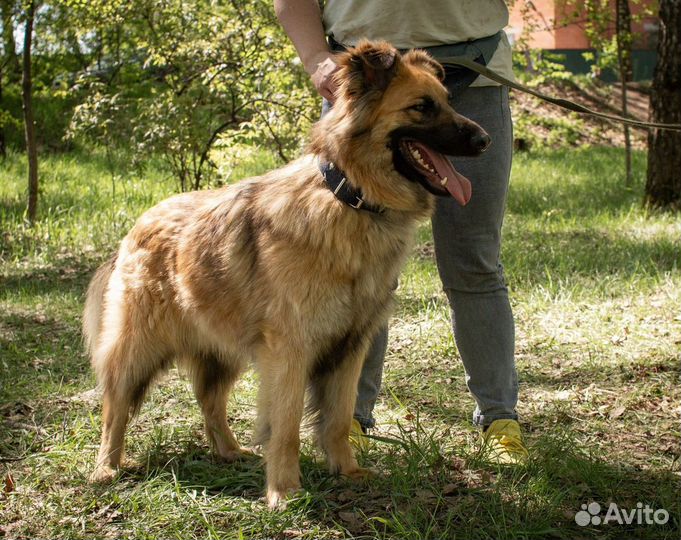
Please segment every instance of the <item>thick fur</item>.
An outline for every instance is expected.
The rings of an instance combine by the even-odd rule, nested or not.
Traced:
[[[334,109],[315,126],[307,155],[274,172],[221,189],[183,194],[168,199],[146,212],[123,240],[117,255],[97,270],[88,291],[84,317],[84,332],[95,372],[103,389],[103,433],[93,481],[109,480],[121,463],[127,419],[138,409],[152,380],[176,361],[188,371],[205,418],[206,434],[217,454],[230,461],[243,453],[228,425],[226,411],[227,395],[240,374],[250,363],[259,371],[258,434],[265,447],[268,504],[277,507],[288,491],[299,488],[299,431],[307,388],[317,436],[332,472],[355,477],[365,475],[353,456],[348,437],[362,361],[375,333],[388,319],[392,302],[392,287],[409,252],[416,225],[432,212],[434,197],[421,186],[394,171],[390,136],[398,128],[451,124],[475,131],[477,126],[457,115],[447,104],[447,93],[439,80],[439,65],[422,52],[400,55],[386,43],[365,43],[340,57],[340,95]],[[349,181],[362,189],[368,202],[386,208],[381,214],[358,211],[340,202],[324,184],[318,168],[318,159],[331,160],[347,173]],[[410,106],[425,94],[437,101],[439,116],[425,118]]]

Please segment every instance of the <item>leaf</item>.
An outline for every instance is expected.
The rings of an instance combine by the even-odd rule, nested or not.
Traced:
[[[4,483],[3,492],[6,494],[13,493],[11,492],[15,491],[16,485],[12,475],[9,471],[5,476]]]
[[[459,486],[453,483],[449,483],[444,486],[442,490],[442,494],[445,496],[450,496],[456,494],[459,490]]]
[[[357,493],[351,490],[344,490],[340,492],[339,492],[337,496],[337,500],[342,503],[345,502],[356,499],[358,497]]]
[[[362,523],[360,520],[358,515],[354,512],[339,512],[338,515],[341,520],[346,524],[347,528],[353,530],[357,530],[362,528]]]
[[[627,407],[621,406],[614,409],[610,412],[609,417],[611,419],[619,418],[620,417],[625,413]]]
[[[437,497],[431,490],[427,489],[417,489],[415,492],[416,498],[417,498],[424,501],[432,501],[436,499],[437,499]]]

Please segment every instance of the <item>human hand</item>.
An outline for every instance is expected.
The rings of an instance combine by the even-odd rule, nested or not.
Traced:
[[[335,94],[337,90],[337,84],[334,75],[339,69],[339,65],[335,62],[333,54],[327,51],[318,55],[310,63],[310,69],[308,69],[312,82],[320,95],[332,103],[335,101]]]

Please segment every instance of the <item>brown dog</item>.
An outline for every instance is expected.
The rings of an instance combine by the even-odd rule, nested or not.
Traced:
[[[308,410],[315,416],[316,435],[332,472],[356,478],[367,473],[357,465],[348,438],[359,374],[370,341],[389,316],[394,286],[419,222],[431,214],[435,195],[452,196],[464,205],[470,197],[470,182],[454,170],[444,155],[478,155],[490,142],[482,128],[456,113],[449,105],[440,65],[422,51],[401,55],[388,44],[365,42],[339,57],[339,97],[333,109],[314,128],[308,154],[278,170],[219,190],[182,194],[166,200],[144,214],[125,238],[116,256],[98,270],[89,287],[84,316],[84,331],[96,373],[103,389],[103,434],[92,481],[109,480],[121,463],[127,419],[139,408],[152,379],[176,360],[190,375],[205,418],[206,435],[219,455],[229,462],[243,453],[228,425],[226,411],[227,395],[241,372],[252,362],[260,374],[258,435],[265,448],[268,505],[277,507],[289,491],[299,488],[299,436],[306,386],[309,390]],[[349,189],[361,190],[366,210],[339,200],[320,171],[320,163],[327,163],[325,170],[343,171]]]

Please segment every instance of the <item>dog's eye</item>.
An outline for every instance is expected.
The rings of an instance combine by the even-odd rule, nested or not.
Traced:
[[[414,105],[410,106],[409,109],[424,114],[432,112],[435,108],[435,104],[433,100],[429,97],[424,97],[419,102]]]

